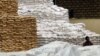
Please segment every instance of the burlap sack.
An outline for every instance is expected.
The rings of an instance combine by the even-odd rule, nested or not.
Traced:
[[[0,51],[17,51],[28,50],[32,48],[37,47],[37,36],[36,31],[37,33],[36,26],[36,19],[33,17],[28,17],[14,16],[10,16],[8,17],[4,17],[0,19]]]
[[[13,13],[13,14],[17,13],[18,7],[17,0],[0,0],[0,11],[3,11],[9,14]]]

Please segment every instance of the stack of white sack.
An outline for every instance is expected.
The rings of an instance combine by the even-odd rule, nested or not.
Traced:
[[[48,4],[53,5],[53,0],[18,0],[19,3],[22,4],[32,5],[37,4]]]
[[[96,46],[98,45],[93,46],[89,46],[85,47],[78,46],[65,42],[64,42],[57,41],[53,42],[49,44],[43,46],[39,48],[32,49],[28,51],[18,52],[12,52],[6,53],[2,52],[1,51],[0,56],[100,56],[100,45]]]
[[[23,0],[19,0],[19,7],[18,14],[21,15],[31,15],[36,17],[37,19],[37,34],[39,38],[53,38],[51,37],[56,38],[75,38],[79,37],[77,38],[82,38],[86,36],[90,36],[91,37],[96,36],[100,36],[94,32],[92,32],[88,30],[85,29],[84,24],[80,23],[74,24],[69,23],[68,13],[68,9],[62,8],[64,7],[59,7],[56,5],[54,5],[52,0],[28,0],[30,1]]]
[[[70,23],[65,22],[67,21],[61,20],[54,20],[56,21],[52,20],[42,20],[38,22],[37,25],[37,31],[38,29],[37,33],[39,37],[48,38],[84,38],[86,36],[92,37],[99,36],[100,36],[100,35],[95,33],[96,32],[92,32],[90,31],[85,29],[85,24],[81,23],[72,24]]]
[[[33,5],[21,4],[19,6],[18,14],[21,15],[25,15],[23,16],[27,15],[31,15],[36,17],[38,21],[39,20],[48,19],[57,20],[61,19],[62,20],[66,20],[66,22],[69,22],[68,14],[68,10],[61,7],[58,7],[57,5],[43,4],[33,4],[35,5],[31,4]]]

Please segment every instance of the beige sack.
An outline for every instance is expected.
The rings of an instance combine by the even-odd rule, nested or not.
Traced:
[[[11,51],[17,51],[28,50],[32,48],[37,47],[37,36],[36,31],[37,33],[36,26],[36,19],[33,17],[28,17],[14,16],[11,17],[11,16],[7,17],[4,17],[0,19],[0,51],[8,51],[6,52]]]

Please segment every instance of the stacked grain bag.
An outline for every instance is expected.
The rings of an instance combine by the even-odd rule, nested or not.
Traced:
[[[37,32],[38,40],[40,44],[39,44],[40,46],[48,43],[54,41],[58,40],[62,41],[66,41],[76,44],[80,45],[81,43],[81,46],[84,41],[84,37],[86,36],[98,38],[100,37],[100,35],[95,33],[96,32],[92,32],[86,29],[85,28],[85,24],[81,23],[74,24],[70,23],[69,22],[68,13],[68,9],[62,8],[64,7],[60,7],[58,6],[53,4],[53,0],[27,0],[29,1],[25,0],[19,0],[19,4],[18,13],[20,15],[25,15],[23,16],[30,15],[35,16],[37,19]]]
[[[5,13],[9,15],[9,14],[14,15],[18,14],[17,13],[18,8],[17,1],[18,0],[14,1],[16,0],[0,0],[0,12],[4,11]]]
[[[37,47],[37,37],[36,30],[37,32],[36,27],[36,19],[32,16],[18,16],[17,11],[18,9],[17,2],[18,4],[17,0],[0,0],[0,51],[6,51],[4,52],[13,51],[18,51],[27,50],[32,48]]]

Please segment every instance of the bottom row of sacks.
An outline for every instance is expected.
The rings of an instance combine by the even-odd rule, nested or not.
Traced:
[[[53,41],[55,42],[52,42],[43,46],[42,46],[38,48],[34,48],[30,50],[26,51],[14,52],[4,53],[6,52],[0,52],[0,56],[100,56],[100,45],[86,46],[84,47],[72,44],[71,44],[67,42],[57,41]]]

